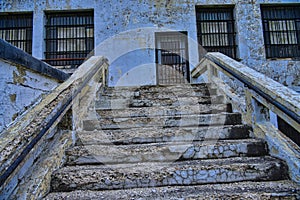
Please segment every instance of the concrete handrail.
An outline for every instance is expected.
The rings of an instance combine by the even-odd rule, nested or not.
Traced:
[[[300,184],[300,147],[296,145],[298,141],[288,137],[279,130],[277,121],[278,117],[284,121],[296,130],[297,135],[300,129],[300,95],[295,91],[288,88],[268,77],[248,67],[243,64],[232,59],[221,53],[213,52],[215,53],[208,53],[192,71],[192,77],[197,78],[202,75],[207,78],[208,82],[214,83],[219,87],[219,91],[224,94],[233,105],[233,109],[242,113],[244,122],[252,125],[254,135],[267,141],[270,150],[270,154],[286,161],[290,171],[290,175],[293,180]]]
[[[101,84],[106,85],[106,77],[108,65],[107,58],[94,56],[90,58],[79,67],[72,76],[56,88],[25,114],[14,124],[6,130],[0,135],[0,189],[1,193],[6,192],[5,189],[6,185],[10,183],[10,187],[14,187],[11,183],[11,178],[21,169],[25,162],[27,154],[31,151],[43,136],[54,129],[72,105],[73,101],[81,91],[88,84],[91,79],[96,79],[103,82]]]
[[[258,93],[269,102],[278,108],[287,115],[295,121],[300,124],[300,95],[296,92],[286,87],[263,74],[260,73],[246,66],[241,63],[234,60],[223,54],[216,52],[212,53],[208,53],[205,57],[197,66],[192,72],[192,77],[196,78],[202,74],[207,68],[207,64],[212,64],[214,67],[223,72],[230,77],[237,79],[243,83],[244,85]],[[207,62],[206,65],[202,63]]]

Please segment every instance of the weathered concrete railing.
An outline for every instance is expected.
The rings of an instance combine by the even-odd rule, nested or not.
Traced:
[[[1,98],[0,107],[0,132],[9,126],[30,107],[31,107],[39,101],[43,95],[47,94],[60,84],[62,82],[68,79],[71,76],[33,57],[20,49],[13,46],[5,41],[0,39],[0,100]]]
[[[16,198],[29,199],[35,199],[40,198],[49,191],[49,187],[51,172],[59,167],[62,163],[64,150],[72,144],[72,129],[73,125],[71,109],[74,103],[78,104],[85,96],[86,92],[92,87],[94,83],[105,85],[108,65],[107,59],[93,56],[79,67],[72,76],[56,88],[49,94],[43,98],[40,102],[19,119],[14,125],[3,132],[0,136],[0,199],[12,199]],[[64,129],[69,131],[60,131]]]
[[[296,92],[288,88],[258,72],[220,53],[208,53],[192,71],[192,77],[196,78],[202,75],[210,82],[215,83],[218,87],[219,91],[222,92],[233,105],[233,109],[242,112],[244,121],[253,126],[253,131],[256,136],[264,139],[267,141],[271,154],[286,161],[289,167],[291,178],[296,182],[300,183],[300,148],[293,142],[278,129],[277,118],[279,117],[296,130],[300,132],[300,95]],[[298,138],[300,137],[300,133],[298,133]]]

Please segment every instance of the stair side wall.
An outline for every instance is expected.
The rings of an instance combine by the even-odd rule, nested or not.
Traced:
[[[17,65],[13,63],[9,63],[1,59],[0,60],[0,86],[1,84],[0,93],[0,132],[8,126],[27,110],[28,108],[32,106],[41,99],[42,95],[46,94],[53,90],[59,84],[57,80],[48,77],[32,71],[24,67]]]

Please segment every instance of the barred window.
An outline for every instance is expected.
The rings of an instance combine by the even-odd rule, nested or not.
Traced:
[[[236,48],[237,48],[235,40],[234,20],[233,15],[233,7],[216,7],[212,8],[202,7],[197,7],[196,9],[197,31],[197,35],[199,44],[203,47],[210,52],[220,52],[225,54],[233,58],[236,58]]]
[[[32,54],[32,44],[33,14],[31,13],[2,13],[4,14],[0,14],[0,38],[7,41],[8,42],[17,47],[30,54]]]
[[[93,11],[85,11],[83,12],[70,12],[46,13],[46,39],[45,37],[46,44],[45,61],[54,66],[61,66],[65,68],[73,68],[79,66],[85,59],[88,55],[94,48],[94,22]]]
[[[262,5],[261,8],[263,28],[264,34],[264,38],[266,53],[266,58],[300,58],[300,5],[288,6],[283,5],[279,6],[272,5]]]

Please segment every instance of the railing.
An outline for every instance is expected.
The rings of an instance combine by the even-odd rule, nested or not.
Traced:
[[[9,198],[13,191],[17,188],[20,181],[24,176],[26,170],[33,166],[39,156],[36,154],[41,154],[41,142],[47,143],[50,137],[51,141],[55,136],[55,130],[66,114],[74,104],[78,102],[78,98],[82,98],[92,85],[96,82],[102,85],[107,85],[106,78],[108,63],[107,59],[93,56],[80,66],[71,77],[56,88],[39,103],[25,114],[19,121],[0,135],[0,199],[5,199]],[[73,122],[71,122],[72,127]]]
[[[288,88],[260,73],[220,53],[208,53],[192,71],[192,77],[197,78],[202,75],[209,82],[216,84],[220,92],[224,94],[233,105],[233,109],[242,113],[244,122],[252,125],[254,134],[258,137],[263,138],[267,141],[272,155],[285,159],[290,169],[291,176],[296,182],[300,183],[300,176],[299,172],[300,166],[300,148],[296,144],[300,145],[299,141],[300,135],[300,95],[296,92]],[[292,127],[294,133],[289,133],[288,138],[283,127],[278,127],[278,119],[283,120],[286,126]]]

